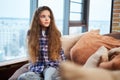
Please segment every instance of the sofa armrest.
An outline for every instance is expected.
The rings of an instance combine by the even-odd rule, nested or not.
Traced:
[[[28,71],[28,67],[30,63],[28,63],[24,65],[17,70],[15,72],[8,80],[17,80],[18,76],[19,76],[23,73],[27,72]]]
[[[120,39],[120,32],[113,32],[115,33],[104,34],[104,36],[109,36],[113,37],[117,39]]]

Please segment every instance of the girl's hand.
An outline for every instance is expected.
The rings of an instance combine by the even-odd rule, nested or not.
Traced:
[[[99,67],[112,70],[116,70],[120,69],[120,47],[116,48],[114,48],[109,51],[108,56],[109,60],[108,61],[104,61],[104,60],[100,62]]]

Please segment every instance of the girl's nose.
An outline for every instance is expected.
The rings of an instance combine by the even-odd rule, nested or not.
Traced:
[[[49,20],[49,17],[45,17],[45,20]]]

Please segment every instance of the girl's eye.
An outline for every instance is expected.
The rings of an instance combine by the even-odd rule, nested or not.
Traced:
[[[44,18],[45,18],[45,15],[43,15],[39,17]]]
[[[49,16],[41,15],[40,18],[52,18]]]

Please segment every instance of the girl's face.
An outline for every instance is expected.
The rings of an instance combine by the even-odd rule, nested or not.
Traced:
[[[45,11],[42,11],[39,17],[40,22],[40,26],[41,24],[44,28],[49,27],[51,19],[50,16],[50,12],[47,10],[43,10]]]

